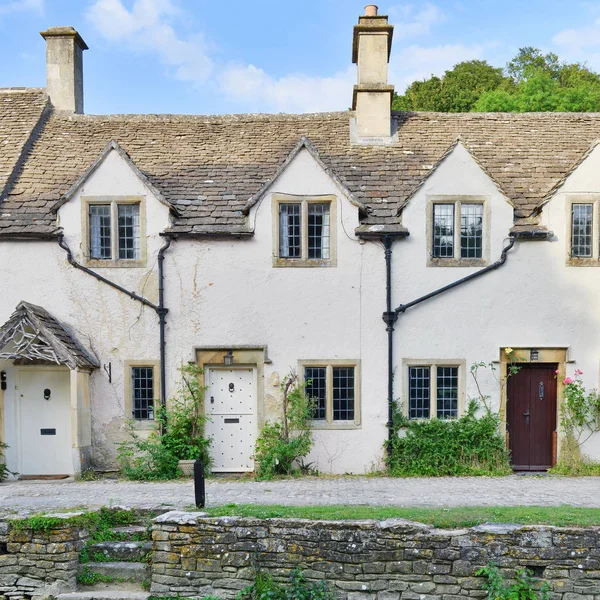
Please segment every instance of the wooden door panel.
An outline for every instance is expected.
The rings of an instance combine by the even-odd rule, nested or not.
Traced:
[[[531,396],[530,407],[531,415],[530,438],[530,464],[532,470],[541,470],[550,468],[552,464],[552,442],[553,432],[556,427],[556,381],[554,369],[550,367],[530,369],[531,387]]]
[[[507,388],[507,427],[509,435],[509,447],[511,454],[511,460],[514,468],[520,470],[529,470],[529,457],[530,453],[529,444],[529,430],[524,414],[529,410],[529,400],[530,378],[529,373],[527,369],[521,369],[518,373],[509,377]]]
[[[508,378],[507,393],[507,426],[512,463],[515,470],[544,470],[552,467],[552,453],[553,433],[556,428],[556,380],[555,375],[556,365],[528,365],[521,368],[518,373]]]

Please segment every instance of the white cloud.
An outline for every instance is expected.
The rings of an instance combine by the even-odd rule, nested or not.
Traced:
[[[584,63],[596,70],[600,69],[600,17],[591,24],[578,28],[571,28],[562,30],[552,37],[552,41],[558,48],[559,55],[570,60]]]
[[[408,39],[417,37],[428,34],[433,26],[443,22],[446,18],[442,11],[435,5],[429,2],[418,5],[412,4],[400,4],[391,7],[388,11],[393,20],[397,23],[394,28],[394,37],[397,39]]]
[[[352,99],[352,87],[356,80],[356,71],[353,65],[329,76],[314,76],[301,73],[274,76],[258,66],[250,64],[215,64],[202,37],[181,37],[175,27],[186,15],[176,6],[176,0],[134,0],[128,4],[123,0],[95,0],[86,13],[87,19],[105,39],[113,43],[126,44],[136,51],[155,54],[169,68],[172,76],[204,89],[209,86],[229,102],[244,111],[295,112],[312,112],[344,110],[350,106]],[[430,47],[415,45],[395,49],[390,66],[390,81],[400,93],[414,80],[442,74],[460,61],[482,57],[483,47],[478,45],[447,44]],[[428,33],[435,24],[443,21],[445,17],[434,4],[427,2],[422,4],[397,4],[389,12],[396,16],[395,38],[413,38]]]
[[[18,12],[35,12],[42,15],[44,8],[44,0],[13,0],[0,4],[0,16]]]
[[[86,13],[87,20],[107,39],[113,42],[124,42],[136,49],[156,54],[162,63],[172,68],[174,76],[178,79],[199,84],[207,80],[213,69],[213,62],[208,54],[205,44],[201,36],[193,36],[182,40],[168,20],[180,14],[179,9],[169,0],[135,0],[130,10],[120,0],[97,0]]]
[[[432,47],[426,47],[415,45],[404,48],[393,54],[390,64],[390,82],[394,84],[398,93],[403,93],[407,86],[414,81],[428,78],[432,75],[442,76],[444,72],[460,62],[482,58],[484,53],[484,47],[480,45],[466,46],[462,44],[446,44]]]
[[[351,105],[352,87],[356,77],[353,67],[328,77],[316,77],[303,74],[289,75],[278,78],[274,78],[263,70],[252,65],[246,66],[229,66],[218,79],[219,88],[230,101],[246,105],[246,110],[265,110],[277,112],[315,112],[345,110]]]

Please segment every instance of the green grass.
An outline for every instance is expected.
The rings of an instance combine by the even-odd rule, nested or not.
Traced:
[[[488,522],[499,523],[514,523],[526,525],[540,524],[562,526],[587,526],[600,525],[600,508],[582,508],[563,505],[558,507],[521,506],[513,507],[469,507],[435,508],[376,507],[364,506],[324,506],[240,505],[231,504],[205,510],[212,516],[235,516],[265,518],[298,518],[328,520],[360,520],[365,519],[382,520],[394,518],[400,518],[445,528],[469,527]]]

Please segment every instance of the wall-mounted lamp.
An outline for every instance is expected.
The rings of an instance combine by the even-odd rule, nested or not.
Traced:
[[[539,353],[538,349],[534,349],[536,348],[530,350],[530,360],[533,361],[537,361],[539,358]]]
[[[1,371],[0,374],[0,389],[4,392],[7,388],[7,375],[5,371]]]
[[[234,361],[234,357],[232,352],[230,349],[223,357],[223,363],[226,365],[232,365]]]
[[[51,391],[49,388],[45,388],[43,394],[45,400],[49,401],[51,397]]]

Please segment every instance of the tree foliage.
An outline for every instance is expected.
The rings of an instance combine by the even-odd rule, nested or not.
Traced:
[[[395,95],[392,109],[410,111],[468,112],[591,112],[600,111],[600,75],[581,63],[569,63],[561,61],[555,53],[544,54],[536,48],[526,47],[520,50],[504,69],[493,67],[485,61],[475,60],[459,63],[441,77],[432,76],[428,79],[411,83],[403,95]]]

